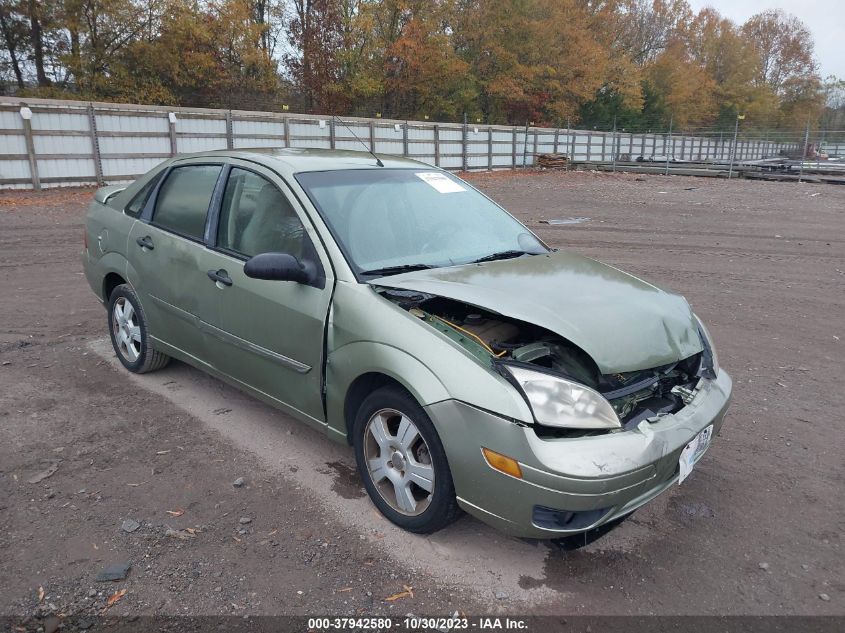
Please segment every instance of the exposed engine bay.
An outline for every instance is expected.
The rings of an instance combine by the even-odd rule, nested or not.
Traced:
[[[558,436],[586,435],[629,430],[638,426],[642,421],[677,412],[690,402],[695,393],[695,387],[702,374],[705,351],[668,365],[625,373],[602,374],[590,356],[572,343],[541,327],[513,319],[457,301],[428,294],[399,289],[379,288],[381,295],[455,341],[483,362],[491,363],[494,368],[503,363],[517,364],[550,373],[587,386],[600,393],[612,406],[622,424],[622,428],[611,431],[601,430],[570,431],[536,425],[535,429],[539,435]]]

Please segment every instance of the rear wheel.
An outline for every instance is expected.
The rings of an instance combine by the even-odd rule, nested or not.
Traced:
[[[163,368],[169,363],[170,357],[154,349],[150,342],[145,315],[136,294],[128,284],[122,284],[114,288],[109,298],[108,321],[112,344],[119,360],[125,368],[134,373],[145,373]]]
[[[388,386],[377,390],[368,396],[361,405],[353,427],[353,441],[358,468],[370,497],[379,510],[391,521],[404,529],[418,533],[431,533],[443,528],[459,516],[452,479],[445,453],[436,430],[422,407],[406,392],[398,387]]]

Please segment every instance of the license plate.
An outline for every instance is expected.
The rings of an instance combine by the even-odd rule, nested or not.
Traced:
[[[678,484],[680,484],[688,477],[696,463],[708,448],[712,437],[713,426],[709,425],[697,434],[695,438],[684,448],[680,456],[679,463],[679,471]]]

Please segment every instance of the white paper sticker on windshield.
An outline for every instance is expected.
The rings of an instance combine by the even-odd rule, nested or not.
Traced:
[[[441,193],[446,193],[463,192],[467,190],[458,183],[449,178],[444,174],[437,172],[418,172],[415,175]]]

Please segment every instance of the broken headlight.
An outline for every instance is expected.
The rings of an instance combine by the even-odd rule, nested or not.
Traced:
[[[544,426],[583,429],[613,429],[621,427],[620,420],[609,402],[598,392],[584,385],[553,375],[508,364],[504,366],[522,390],[533,412],[536,421]]]
[[[715,379],[718,375],[720,369],[718,359],[712,337],[700,318],[696,315],[694,315],[698,325],[699,334],[704,350],[703,348],[700,374],[706,378]]]

